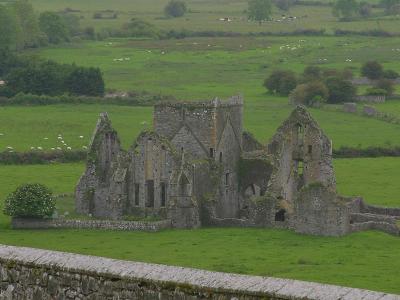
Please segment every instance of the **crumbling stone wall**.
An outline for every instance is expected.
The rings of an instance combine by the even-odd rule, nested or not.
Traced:
[[[121,216],[126,195],[126,186],[125,182],[126,168],[124,158],[124,154],[121,149],[119,139],[116,131],[112,128],[111,123],[106,113],[102,113],[95,128],[89,148],[87,166],[86,171],[81,177],[76,188],[76,209],[78,213],[85,214],[91,214],[97,217],[117,218]]]
[[[200,299],[223,300],[243,299],[250,300],[262,299],[267,300],[298,300],[302,299],[317,300],[357,300],[366,299],[399,300],[400,296],[365,290],[294,280],[213,272],[179,267],[124,261],[98,257],[35,249],[0,245],[0,299],[4,300],[35,299],[77,299],[130,299],[165,300],[174,299],[191,300]]]
[[[232,97],[227,102],[217,99],[207,102],[185,103],[163,103],[154,107],[154,131],[145,131],[141,133],[127,153],[121,149],[119,139],[106,113],[101,115],[90,145],[86,170],[76,187],[77,212],[112,219],[121,219],[124,215],[151,216],[169,220],[174,228],[196,228],[202,225],[230,226],[264,226],[293,229],[299,232],[322,235],[341,235],[350,231],[351,213],[360,212],[361,206],[336,195],[336,185],[332,162],[332,143],[303,106],[298,106],[281,126],[265,148],[252,135],[242,132],[243,101],[241,97]],[[367,225],[352,224],[364,229]]]
[[[294,208],[296,217],[295,224],[295,228],[296,232],[307,234],[320,235],[341,236],[347,234],[350,229],[350,210],[347,204],[349,200],[338,196],[337,194],[320,183],[314,183],[303,187],[299,194]]]
[[[274,167],[269,185],[268,190],[272,198],[275,198],[275,225],[280,226],[293,227],[296,219],[294,207],[298,197],[299,192],[303,187],[316,182],[320,183],[330,190],[335,191],[336,183],[333,169],[332,158],[332,143],[308,112],[303,106],[297,106],[288,119],[280,126],[268,145],[268,154],[271,156]]]

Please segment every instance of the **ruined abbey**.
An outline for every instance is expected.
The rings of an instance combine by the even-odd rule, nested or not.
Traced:
[[[369,206],[360,198],[348,198],[337,195],[335,177],[332,162],[332,142],[323,132],[304,107],[298,105],[265,147],[248,133],[243,131],[243,101],[241,97],[233,97],[225,101],[217,99],[207,102],[185,103],[160,103],[154,107],[154,128],[141,133],[128,151],[122,150],[118,136],[106,113],[101,114],[91,141],[86,170],[76,187],[76,208],[78,213],[109,219],[122,219],[126,217],[151,217],[170,220],[173,228],[196,228],[200,226],[244,226],[288,228],[300,233],[339,236],[353,231],[378,228],[398,235],[396,220],[400,215],[400,209],[392,209]]]

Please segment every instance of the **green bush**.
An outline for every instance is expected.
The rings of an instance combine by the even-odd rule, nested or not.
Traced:
[[[326,102],[329,96],[329,90],[323,82],[319,81],[314,81],[312,82],[298,85],[291,93],[289,98],[290,98],[291,103],[296,104],[302,104],[308,106],[319,106]]]
[[[294,90],[297,84],[297,81],[295,73],[291,71],[275,70],[264,82],[264,87],[266,87],[270,92],[275,94],[276,93],[280,95],[285,96],[289,95],[292,90]]]
[[[180,17],[184,15],[187,11],[187,7],[185,3],[186,2],[181,1],[171,0],[166,6],[164,9],[164,12],[166,16],[175,18],[176,17]]]
[[[368,89],[367,90],[367,95],[378,96],[382,96],[382,95],[386,96],[387,95],[387,91],[385,89],[375,88],[370,88]]]
[[[361,69],[361,74],[366,77],[370,79],[378,79],[382,77],[383,75],[383,68],[381,64],[376,61],[371,61],[364,63]]]
[[[355,86],[349,81],[342,78],[338,76],[332,76],[334,77],[329,77],[325,80],[325,84],[329,91],[329,96],[327,102],[330,103],[334,103],[351,102],[356,95],[357,90]]]
[[[385,70],[383,73],[383,77],[387,79],[396,79],[400,77],[399,73],[393,70]]]
[[[381,89],[386,91],[386,95],[391,96],[395,90],[394,84],[393,83],[390,79],[386,79],[382,78],[377,81],[375,85],[376,88]]]
[[[37,218],[42,218],[51,216],[55,210],[55,201],[50,190],[46,186],[39,184],[24,184],[20,186],[6,198],[5,202],[4,213],[7,215],[14,217]]]

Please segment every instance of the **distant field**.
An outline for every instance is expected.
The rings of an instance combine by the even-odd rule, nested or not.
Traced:
[[[188,99],[229,95],[240,92],[248,96],[258,93],[265,78],[274,69],[289,69],[301,73],[306,65],[317,64],[324,68],[352,68],[357,77],[362,63],[371,60],[378,60],[387,68],[400,72],[400,38],[346,37],[269,37],[265,38],[195,38],[180,40],[167,40],[163,41],[119,39],[100,42],[87,42],[60,47],[45,48],[33,53],[45,58],[67,63],[74,62],[79,65],[100,67],[104,73],[107,88],[121,90],[144,90],[166,94],[172,94],[183,99]],[[114,61],[122,57],[125,61]]]
[[[172,19],[164,18],[163,9],[168,0],[116,0],[112,1],[104,0],[88,0],[84,1],[74,0],[32,0],[36,10],[41,11],[47,10],[60,11],[69,8],[80,11],[73,13],[80,17],[82,26],[91,26],[99,30],[103,28],[119,28],[132,18],[139,18],[147,21],[163,29],[172,29],[179,30],[183,28],[195,31],[204,31],[211,30],[215,31],[250,32],[266,31],[271,32],[285,32],[303,29],[324,29],[330,34],[337,28],[349,30],[384,30],[392,32],[399,32],[400,24],[400,17],[396,16],[388,18],[384,17],[373,18],[348,22],[339,22],[331,13],[332,7],[314,6],[293,6],[288,13],[283,12],[276,8],[273,15],[275,21],[266,23],[260,26],[255,22],[248,22],[244,12],[247,8],[247,0],[218,0],[214,1],[206,0],[201,1],[195,0],[187,0],[186,2],[190,11],[184,17]],[[93,19],[93,13],[102,10],[112,10],[118,13],[118,19],[100,20]],[[282,14],[293,16],[297,18],[294,22],[282,19]],[[219,21],[219,18],[229,17],[233,21],[229,22]],[[374,13],[381,13],[380,9],[374,9]]]

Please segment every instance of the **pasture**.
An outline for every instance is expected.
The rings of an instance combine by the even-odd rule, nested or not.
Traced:
[[[126,91],[133,90],[145,90],[155,93],[170,94],[185,100],[219,96],[228,96],[240,92],[250,101],[263,91],[262,83],[273,69],[289,69],[301,73],[307,65],[314,64],[326,69],[333,68],[341,69],[347,67],[352,69],[358,77],[361,65],[368,60],[376,60],[382,63],[386,68],[400,71],[400,38],[348,37],[272,37],[256,38],[242,37],[240,38],[191,38],[180,40],[141,40],[115,39],[107,41],[87,42],[60,47],[48,47],[32,53],[41,57],[65,63],[75,63],[80,65],[100,67],[104,74],[107,88]]]
[[[108,112],[114,127],[118,132],[123,148],[128,149],[132,144],[141,130],[152,127],[152,107],[130,107],[110,105],[51,105],[27,107],[13,106],[0,107],[0,151],[8,151],[7,147],[12,147],[14,151],[31,151],[32,146],[36,152],[39,147],[47,151],[58,147],[65,150],[69,147],[73,150],[79,150],[88,145],[92,133],[95,127],[99,113],[103,111]],[[340,112],[312,109],[311,113],[332,140],[335,149],[344,146],[364,148],[371,146],[379,146],[386,147],[392,145],[400,145],[400,125],[392,124],[377,120]],[[261,91],[260,95],[252,100],[247,100],[244,112],[244,123],[245,129],[253,133],[262,143],[266,144],[283,120],[288,117],[292,109],[284,98],[271,98]],[[57,138],[60,134],[62,139]]]
[[[184,29],[194,31],[218,31],[246,33],[251,32],[271,32],[278,33],[309,29],[324,30],[331,35],[336,29],[362,31],[367,30],[384,30],[390,32],[399,32],[400,20],[399,16],[382,17],[382,9],[373,9],[374,16],[367,19],[361,19],[350,22],[340,22],[332,14],[332,6],[309,6],[295,5],[287,12],[281,11],[275,7],[273,14],[274,21],[265,22],[261,27],[257,22],[248,22],[246,16],[247,0],[230,0],[204,1],[190,0],[186,1],[189,11],[186,15],[180,18],[169,19],[164,16],[163,9],[169,0],[154,0],[150,2],[145,0],[116,0],[111,2],[106,0],[89,0],[85,1],[71,0],[31,0],[37,11],[62,11],[68,8],[74,10],[73,14],[79,16],[81,25],[93,27],[97,30],[104,28],[119,28],[133,18],[138,18],[153,24],[157,27],[168,30],[179,30]],[[92,18],[95,12],[110,10],[118,14],[116,19],[98,19]],[[282,15],[297,17],[292,21],[282,18]],[[221,18],[230,18],[231,22],[220,21]],[[378,2],[377,0],[369,2]]]
[[[352,36],[278,36],[258,37],[243,36],[234,38],[192,38],[177,40],[108,39],[103,41],[87,41],[25,51],[22,55],[33,55],[59,62],[98,67],[103,71],[108,91],[141,91],[172,95],[180,100],[191,101],[242,94],[245,98],[244,127],[265,145],[291,110],[287,98],[268,94],[261,84],[273,69],[290,69],[300,75],[306,65],[315,64],[325,68],[351,68],[358,77],[361,64],[369,60],[377,60],[387,68],[400,72],[400,37],[385,38]],[[400,267],[400,239],[380,232],[362,232],[339,238],[304,236],[286,230],[222,228],[205,228],[198,230],[169,230],[157,233],[72,230],[15,231],[10,229],[10,219],[0,213],[0,243],[35,247],[133,260],[193,267],[221,271],[300,279],[398,293],[400,289],[398,271]],[[162,9],[169,0],[84,0],[31,0],[36,11],[61,11],[70,7],[79,18],[82,26],[93,26],[98,32],[103,28],[119,28],[132,18],[140,18],[166,30],[219,31],[243,33],[271,32],[275,33],[309,29],[324,29],[331,35],[336,29],[355,30],[384,30],[400,34],[400,16],[377,17],[349,22],[339,22],[333,17],[329,6],[294,6],[287,15],[297,16],[295,21],[283,21],[281,11],[274,9],[274,20],[260,25],[245,19],[246,0],[187,0],[190,12],[182,18],[165,19]],[[0,152],[10,148],[14,151],[36,151],[70,147],[75,150],[87,147],[99,113],[107,111],[125,149],[130,146],[140,131],[152,127],[152,108],[109,105],[78,105],[21,106],[0,106]],[[362,195],[370,204],[400,207],[398,184],[400,164],[400,158],[381,157],[368,159],[334,159],[338,193],[348,196]],[[313,116],[332,140],[335,150],[342,146],[359,147],[400,145],[400,126],[370,118],[334,111],[309,109]],[[0,209],[6,196],[21,183],[38,182],[48,185],[56,194],[73,193],[75,185],[84,168],[83,163],[15,166],[0,165]],[[400,101],[392,101],[375,106],[380,110],[400,115]],[[94,19],[92,14],[110,9],[118,14],[117,19]],[[58,199],[60,211],[71,206],[67,197]],[[219,21],[224,17],[232,18],[231,22]],[[374,14],[381,14],[381,9],[373,9]],[[364,86],[358,92],[366,91]]]

